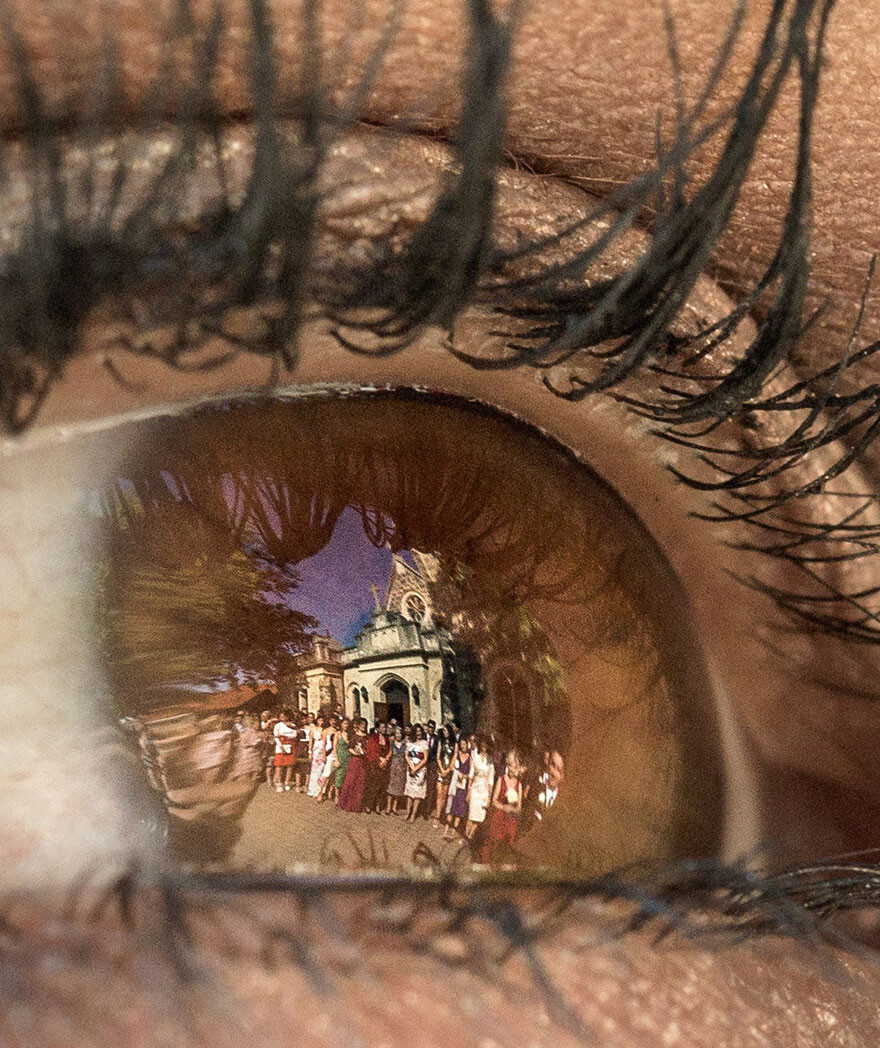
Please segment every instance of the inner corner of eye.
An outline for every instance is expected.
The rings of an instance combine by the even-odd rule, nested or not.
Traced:
[[[97,449],[90,459],[105,463],[86,502],[96,536],[89,586],[109,714],[141,770],[139,787],[161,813],[159,832],[169,862],[189,869],[271,874],[327,865],[337,869],[494,866],[600,873],[633,862],[718,854],[723,834],[723,770],[713,702],[681,585],[639,519],[604,481],[553,441],[504,415],[454,399],[397,392],[241,401],[132,424],[113,433],[114,456]]]

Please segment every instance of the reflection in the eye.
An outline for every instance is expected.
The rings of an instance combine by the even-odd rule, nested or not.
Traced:
[[[202,867],[272,872],[316,864],[363,867],[492,865],[602,871],[630,861],[717,850],[722,793],[717,729],[680,587],[637,519],[607,486],[558,447],[518,424],[467,404],[401,395],[321,397],[215,406],[138,425],[125,434],[129,450],[94,500],[103,531],[95,613],[116,711],[168,816],[168,844],[175,860]]]

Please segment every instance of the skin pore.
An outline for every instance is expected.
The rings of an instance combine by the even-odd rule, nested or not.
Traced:
[[[36,910],[23,917],[33,956],[89,957],[89,964],[21,968],[22,997],[10,1020],[10,1044],[236,1044],[246,1034],[252,1044],[410,1044],[417,1012],[421,1043],[654,1045],[875,1044],[880,970],[874,954],[838,951],[787,938],[759,938],[723,947],[673,936],[658,946],[650,929],[617,938],[608,933],[620,909],[591,899],[573,906],[534,949],[503,962],[499,922],[478,913],[462,932],[439,928],[436,905],[412,912],[411,905],[339,895],[323,904],[261,895],[188,918],[206,979],[219,979],[235,1001],[223,1011],[193,976],[186,987],[169,967],[160,927],[141,937],[113,924],[54,926]],[[760,836],[773,840],[780,860],[808,860],[875,845],[880,788],[871,771],[880,733],[874,649],[849,647],[822,635],[786,637],[786,660],[764,646],[754,624],[774,621],[773,607],[735,582],[725,569],[748,573],[747,557],[721,547],[718,531],[688,515],[705,504],[663,471],[671,449],[646,439],[642,422],[600,397],[573,405],[549,396],[530,371],[480,372],[449,357],[440,334],[427,334],[401,354],[380,360],[351,355],[317,325],[303,333],[301,360],[289,381],[300,387],[327,383],[424,386],[481,400],[541,427],[591,464],[632,505],[668,557],[687,590],[738,754],[739,802],[727,815],[730,855]],[[656,111],[669,105],[670,81],[660,6],[647,2],[553,2],[527,7],[515,37],[506,148],[513,163],[503,174],[498,220],[534,233],[643,171],[653,159]],[[868,86],[877,79],[868,42],[876,37],[878,15],[850,3],[833,14],[814,142],[815,178],[810,305],[829,304],[803,338],[795,365],[814,370],[839,357],[862,293],[868,259],[880,240],[874,207],[880,175],[873,150],[879,122]],[[408,133],[391,140],[361,128],[340,148],[338,162],[359,164],[357,204],[341,202],[368,223],[384,203],[417,208],[446,154],[423,130],[444,136],[454,124],[464,31],[461,4],[410,2],[363,114],[378,126],[404,122]],[[260,386],[271,377],[266,362],[246,355],[220,371],[182,376],[153,361],[118,360],[129,385],[122,387],[105,369],[99,322],[85,332],[81,352],[52,392],[26,442],[64,426]],[[731,297],[752,285],[774,249],[794,164],[796,96],[785,91],[763,139],[713,270]],[[60,117],[76,109],[106,5],[57,1],[36,15],[22,8],[17,26],[35,56],[35,72]],[[123,2],[115,6],[128,104],[133,111],[159,63],[154,6]],[[714,3],[684,0],[674,6],[686,93],[698,92],[726,26]],[[280,0],[274,5],[282,100],[296,90],[300,6]],[[387,4],[367,4],[349,61],[326,68],[331,85],[351,86],[388,14]],[[245,5],[228,4],[230,46],[219,81],[228,113],[248,116],[234,29],[246,23]],[[768,8],[758,3],[747,13],[743,47],[722,84],[717,105],[735,99]],[[322,17],[328,54],[340,47],[353,18],[344,3],[327,3]],[[473,348],[489,342],[493,320],[475,308],[462,318],[458,334]],[[707,320],[729,308],[720,287],[703,282],[693,308]],[[280,932],[269,960],[254,926],[254,914]],[[862,336],[877,337],[880,308],[870,296]],[[876,489],[875,463],[868,455],[853,486]],[[9,89],[2,118],[12,132],[20,121]],[[696,158],[695,178],[713,162],[712,150]],[[75,797],[57,819],[77,822]],[[641,234],[634,233],[620,251],[638,252]],[[17,730],[34,731],[34,717],[22,715]],[[312,958],[304,965],[296,946],[306,942]],[[541,903],[522,899],[527,914]]]

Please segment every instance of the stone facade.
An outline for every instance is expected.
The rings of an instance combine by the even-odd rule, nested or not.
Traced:
[[[433,555],[412,551],[412,565],[402,556],[394,555],[383,601],[374,586],[375,610],[355,638],[355,643],[347,650],[330,636],[315,636],[311,652],[299,657],[298,708],[313,711],[340,703],[346,716],[363,716],[371,727],[378,721],[394,718],[404,723],[442,722],[453,715],[470,731],[480,702],[479,673],[454,648],[447,632],[435,626],[429,584],[436,577],[437,563]]]
[[[371,726],[378,720],[396,719],[405,723],[433,721],[440,723],[443,715],[441,687],[443,682],[443,656],[440,636],[437,631],[397,612],[381,609],[374,612],[369,621],[358,634],[354,646],[345,650],[342,657],[346,716],[364,716]]]
[[[342,705],[343,691],[342,645],[330,636],[317,635],[313,637],[311,651],[298,657],[297,664],[299,675],[296,703],[298,708],[316,713],[323,707],[332,709]]]
[[[451,656],[447,636],[434,626],[429,584],[436,578],[437,562],[433,554],[411,551],[412,564],[401,555],[393,555],[384,599],[381,603],[375,590],[376,608],[369,621],[358,634],[354,645],[343,652],[345,708],[346,716],[364,716],[371,726],[378,720],[396,719],[404,723],[433,721],[440,723],[448,713],[443,695],[444,671]]]

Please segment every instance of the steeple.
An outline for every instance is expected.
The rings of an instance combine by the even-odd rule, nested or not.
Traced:
[[[431,599],[428,580],[421,569],[428,564],[430,555],[416,554],[412,551],[417,567],[411,566],[401,554],[393,554],[390,575],[384,602],[384,608],[387,612],[402,615],[409,620],[418,622],[424,627],[430,627],[431,619]]]

